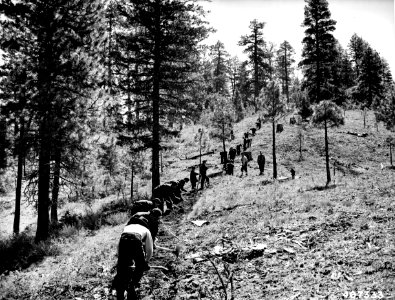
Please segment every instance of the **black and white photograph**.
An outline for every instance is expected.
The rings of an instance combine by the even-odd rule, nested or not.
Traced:
[[[395,106],[395,0],[0,0],[0,300],[317,300],[372,299],[395,300]]]

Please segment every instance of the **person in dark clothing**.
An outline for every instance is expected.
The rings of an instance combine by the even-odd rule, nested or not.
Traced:
[[[253,137],[254,135],[255,137],[256,132],[256,128],[252,128],[250,129]]]
[[[248,139],[249,135],[249,133],[247,132],[244,133],[244,138],[247,139]]]
[[[260,173],[260,175],[263,175],[264,174],[265,162],[265,157],[262,153],[261,150],[259,156],[258,154],[257,162],[259,167]]]
[[[248,141],[245,137],[243,140],[243,151],[246,151],[247,147],[247,143]]]
[[[117,291],[117,300],[124,300],[124,291],[126,290],[128,294],[128,300],[133,300],[137,298],[135,287],[139,282],[145,271],[149,269],[148,263],[153,253],[153,242],[151,234],[148,228],[148,222],[144,217],[140,217],[136,222],[125,226],[123,233],[121,235],[118,247],[117,273],[114,278],[112,286]]]
[[[229,160],[226,167],[226,174],[229,175],[233,175],[234,171],[234,160]]]
[[[256,123],[257,130],[259,130],[261,127],[261,120],[259,116]]]
[[[232,146],[229,151],[229,158],[230,160],[234,160],[236,156],[236,148],[235,150]]]
[[[207,169],[208,169],[206,165],[206,160],[204,160],[200,166],[200,177],[201,185],[201,189],[204,189],[204,185],[207,180],[207,184],[209,184],[209,178],[207,176]]]
[[[176,204],[180,202],[184,201],[181,194],[183,192],[187,192],[184,187],[185,183],[189,182],[189,180],[188,178],[184,178],[184,179],[179,180],[175,189],[174,194],[176,198],[173,199],[173,202]]]
[[[172,210],[173,204],[173,200],[177,197],[173,194],[177,186],[177,182],[168,182],[170,183],[165,183],[154,188],[153,193],[153,197],[158,198],[162,200],[162,209],[161,207],[162,212],[167,213],[165,208],[165,204],[167,205],[166,206],[169,211]]]
[[[138,212],[147,212],[155,208],[160,208],[162,207],[162,203],[160,199],[156,198],[152,199],[154,200],[140,200],[133,202],[131,207],[129,211],[130,215],[133,215]]]
[[[227,157],[227,152],[225,151],[221,152],[220,151],[221,163],[222,164],[226,163]]]
[[[295,179],[295,172],[294,168],[290,168],[292,169],[290,170],[292,179]]]
[[[196,184],[198,181],[198,177],[197,177],[199,174],[195,172],[195,166],[192,166],[191,169],[190,175],[190,179],[192,190],[195,190],[196,188]]]

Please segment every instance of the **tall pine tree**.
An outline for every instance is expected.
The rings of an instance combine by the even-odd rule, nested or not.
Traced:
[[[155,0],[151,1],[135,0],[125,0],[118,7],[120,14],[127,22],[133,28],[125,33],[123,43],[126,51],[131,51],[131,56],[129,61],[131,65],[132,91],[132,99],[141,103],[139,112],[141,113],[140,124],[144,123],[145,138],[144,145],[152,149],[152,189],[160,184],[160,157],[161,141],[164,135],[170,134],[169,121],[175,120],[192,109],[193,103],[191,96],[194,80],[193,74],[197,67],[199,55],[198,50],[198,43],[206,37],[208,32],[206,25],[202,20],[204,12],[195,0]]]
[[[327,0],[306,0],[305,12],[304,13],[305,17],[302,26],[306,27],[303,43],[302,59],[300,65],[304,74],[303,88],[307,90],[311,101],[317,103],[323,100],[330,99],[331,95],[328,85],[334,60],[335,54],[335,48],[336,42],[332,34],[335,29],[336,21],[331,19],[331,14],[329,10]]]
[[[277,51],[277,72],[278,76],[282,83],[282,93],[286,95],[287,100],[288,104],[290,99],[289,93],[291,80],[291,76],[293,72],[292,64],[295,63],[293,56],[295,52],[293,48],[288,41],[284,41],[284,42],[280,44],[279,48]]]
[[[265,76],[267,76],[270,71],[270,67],[267,60],[268,56],[266,46],[266,42],[263,36],[263,30],[265,23],[263,22],[258,22],[255,18],[250,24],[249,28],[250,30],[250,34],[242,36],[238,44],[241,46],[245,47],[244,52],[248,55],[249,63],[251,67],[252,71],[252,82],[254,87],[253,92],[254,99],[253,100],[253,104],[256,110],[258,109],[258,105],[257,100],[261,89],[264,85],[265,81]]]
[[[330,87],[331,73],[331,68],[334,62],[336,41],[332,34],[335,29],[336,21],[331,19],[331,14],[329,10],[327,0],[306,0],[304,16],[305,16],[302,26],[306,27],[305,34],[303,41],[302,61],[300,62],[305,78],[302,88],[307,89],[310,101],[317,103],[333,98]],[[325,111],[322,115],[324,116],[325,147],[326,159],[327,186],[331,180],[329,160],[328,123],[326,109],[327,105],[323,105]]]

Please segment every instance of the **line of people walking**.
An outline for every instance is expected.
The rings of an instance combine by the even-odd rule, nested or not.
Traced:
[[[124,300],[124,295],[127,291],[127,299],[132,300],[137,299],[136,287],[138,287],[144,272],[150,269],[149,262],[152,257],[156,248],[164,249],[156,245],[156,240],[159,229],[160,221],[161,217],[168,214],[178,206],[184,199],[181,194],[187,191],[184,185],[190,181],[191,185],[191,191],[196,191],[200,182],[200,189],[204,189],[204,187],[209,185],[209,178],[207,175],[207,161],[203,160],[202,164],[199,165],[199,173],[196,172],[196,167],[192,165],[189,178],[184,178],[177,181],[169,181],[157,186],[153,190],[152,200],[140,200],[134,202],[129,211],[131,217],[124,228],[119,241],[118,248],[117,272],[112,283],[112,289],[116,289],[117,300]],[[248,174],[248,162],[252,159],[251,152],[246,153],[247,148],[251,147],[251,141],[247,132],[244,136],[243,152],[241,152],[241,145],[237,145],[236,148],[230,148],[229,152],[229,156],[223,157],[227,174],[233,175],[234,167],[234,161],[237,156],[241,155],[241,170],[242,174]],[[261,151],[257,160],[261,176],[264,172],[265,158]],[[256,124],[258,130],[262,127],[260,117]],[[253,131],[253,137],[255,134],[255,127]]]
[[[257,130],[261,129],[261,125],[262,121],[260,117],[256,120],[256,128],[250,128],[251,134],[252,135],[250,138],[250,132],[245,132],[243,136],[243,145],[240,144],[236,145],[236,148],[231,147],[227,156],[226,152],[222,152],[221,161],[224,165],[224,169],[227,175],[234,175],[234,164],[236,156],[241,155],[241,176],[248,175],[248,163],[253,160],[251,152],[247,152],[246,150],[251,147],[252,139],[255,135]],[[257,161],[260,172],[260,175],[264,175],[265,163],[265,157],[261,150],[257,160]],[[243,152],[241,152],[241,147],[243,147]]]

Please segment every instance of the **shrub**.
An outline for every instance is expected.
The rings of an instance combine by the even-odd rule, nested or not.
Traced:
[[[82,227],[91,230],[96,230],[100,228],[102,224],[102,217],[100,212],[95,212],[91,210],[87,210],[85,215],[81,218],[81,221]]]
[[[114,226],[121,224],[123,224],[127,222],[129,218],[129,216],[127,212],[121,212],[119,213],[115,213],[110,215],[106,217],[104,222],[109,225]]]
[[[69,238],[78,234],[79,230],[74,226],[68,225],[64,225],[59,232],[59,236],[62,237]]]
[[[67,226],[72,226],[77,228],[81,228],[82,223],[81,225],[82,216],[79,214],[71,213],[68,209],[60,219],[60,223]]]
[[[0,241],[0,255],[1,259],[0,264],[0,274],[5,273],[3,272],[27,268],[29,266],[33,263],[40,261],[46,256],[51,256],[60,254],[60,249],[49,241],[36,244],[34,241],[34,237],[26,234],[27,233],[22,233],[5,240]]]

